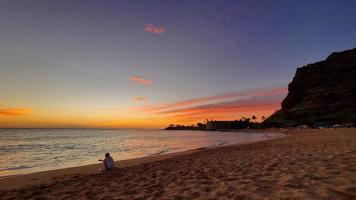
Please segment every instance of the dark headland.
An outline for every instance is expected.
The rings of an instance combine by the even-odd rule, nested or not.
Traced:
[[[217,130],[232,129],[255,128],[278,127],[295,127],[299,126],[318,127],[322,127],[341,126],[346,127],[355,126],[356,122],[356,48],[352,49],[333,53],[326,58],[326,60],[304,66],[297,69],[294,77],[288,88],[288,94],[281,104],[281,109],[276,112],[261,123],[253,122],[253,118],[244,118],[239,120],[229,121],[217,121],[213,120],[189,126],[177,125],[171,125],[165,130]]]
[[[268,118],[262,123],[266,126],[296,126],[304,124],[311,126],[328,126],[336,124],[354,124],[356,121],[356,47],[354,49],[333,53],[325,60],[298,68],[294,77],[288,88],[288,94],[281,104],[281,109]]]

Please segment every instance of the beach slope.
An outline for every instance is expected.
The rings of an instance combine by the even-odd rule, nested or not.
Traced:
[[[34,175],[30,178],[22,179],[22,184],[18,184],[20,176],[1,180],[0,195],[1,199],[77,199],[81,198],[92,199],[356,199],[356,128],[346,129],[293,130],[288,137],[249,144],[237,145],[192,151],[188,153],[180,153],[154,159],[138,160],[129,164],[121,163],[120,169],[114,172],[94,173],[94,168],[80,167],[66,173],[58,173],[56,177],[54,172],[43,172],[44,181],[31,185],[31,180],[42,179]],[[23,183],[26,179],[28,183]]]

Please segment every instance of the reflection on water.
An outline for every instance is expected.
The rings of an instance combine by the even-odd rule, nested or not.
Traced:
[[[97,163],[98,159],[103,157],[105,152],[110,152],[115,160],[121,160],[165,153],[181,151],[209,146],[249,142],[267,139],[263,133],[240,133],[218,132],[196,131],[175,131],[155,130],[121,129],[0,129],[0,176],[35,172]],[[280,137],[276,134],[267,134],[272,137]]]

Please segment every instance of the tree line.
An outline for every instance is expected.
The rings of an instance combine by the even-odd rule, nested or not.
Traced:
[[[196,124],[189,125],[171,124],[165,129],[168,130],[215,130],[230,129],[234,129],[255,128],[261,128],[261,123],[257,122],[257,118],[254,114],[251,118],[242,117],[242,118],[231,121],[226,121],[208,120],[208,119],[204,122],[200,122]],[[262,116],[260,121],[264,121],[266,118]]]

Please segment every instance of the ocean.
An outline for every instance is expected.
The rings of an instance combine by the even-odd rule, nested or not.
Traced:
[[[63,168],[93,164],[98,163],[98,159],[103,159],[106,152],[109,152],[115,160],[122,160],[174,152],[178,152],[205,147],[234,144],[245,143],[269,139],[275,137],[280,137],[280,134],[268,133],[268,138],[266,133],[236,132],[193,131],[175,131],[144,129],[0,129],[0,176],[16,175]]]

